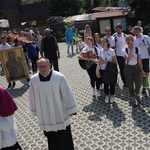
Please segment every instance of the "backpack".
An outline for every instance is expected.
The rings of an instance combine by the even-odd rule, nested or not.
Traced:
[[[144,38],[142,40],[147,49],[149,55],[150,57],[150,37],[146,35],[141,36]]]
[[[113,34],[113,35],[115,39],[115,44],[117,41],[117,33]],[[126,35],[127,34],[123,33],[123,36],[126,37]]]
[[[137,55],[137,64],[138,62],[138,47],[135,47],[135,52]],[[125,50],[128,55],[128,48],[126,46]],[[127,65],[129,62],[129,60],[127,60]]]

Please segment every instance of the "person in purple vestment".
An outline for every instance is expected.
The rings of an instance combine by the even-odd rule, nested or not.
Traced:
[[[8,92],[1,86],[0,87],[0,150],[22,150],[22,149],[18,142],[16,130],[16,126],[15,121],[13,115],[18,108],[14,101]]]

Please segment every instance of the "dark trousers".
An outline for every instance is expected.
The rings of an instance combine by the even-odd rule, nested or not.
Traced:
[[[36,56],[31,56],[30,59],[31,59],[32,69],[33,73],[35,71],[37,71],[37,66],[36,61],[37,63],[38,57]]]
[[[105,95],[110,95],[108,94],[114,95],[115,93],[115,85],[110,85],[104,84],[104,91]]]
[[[115,93],[115,85],[109,85],[104,83],[104,91],[105,95],[110,95],[108,94],[114,95]],[[105,70],[101,70],[101,72],[100,70],[101,76]]]
[[[61,130],[56,132],[52,131],[48,132],[44,131],[44,135],[47,137],[48,141],[48,146],[49,150],[74,150],[73,141],[71,132],[71,128],[70,125],[66,127],[66,130]]]
[[[55,57],[52,59],[53,58],[49,59],[49,60],[51,64],[52,66],[53,64],[54,70],[59,71],[58,63],[58,59],[59,58]]]
[[[125,58],[121,56],[117,56],[117,59],[120,71],[121,78],[124,84],[126,84],[126,81],[124,73],[125,63]]]
[[[22,149],[18,142],[13,146],[0,149],[1,150],[22,150]]]
[[[138,94],[139,94],[139,93],[141,86],[140,70],[140,68],[138,64],[137,64],[133,66],[129,65],[126,65],[125,70],[124,68],[125,74],[125,75],[127,83],[129,89],[130,97],[135,97],[135,93]],[[135,84],[135,91],[134,88],[134,82]]]
[[[101,83],[101,78],[97,78],[96,73],[96,69],[97,65],[95,64],[94,64],[90,67],[91,68],[87,70],[87,72],[90,78],[90,81],[91,87],[95,88],[95,83],[96,85],[96,89],[99,90],[100,89],[100,85],[102,82]]]

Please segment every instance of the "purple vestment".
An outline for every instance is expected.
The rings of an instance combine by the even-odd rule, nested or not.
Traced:
[[[13,114],[14,114],[14,113],[18,108],[15,103],[14,101],[8,92],[1,86],[0,87],[0,116],[5,117],[9,116]]]

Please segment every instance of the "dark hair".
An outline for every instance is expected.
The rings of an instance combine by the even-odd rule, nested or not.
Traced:
[[[107,47],[108,45],[108,48],[110,48],[110,44],[108,38],[107,37],[103,37],[101,40],[101,41],[104,40],[108,43]]]
[[[2,34],[1,39],[6,39],[6,37],[7,36],[3,35]]]
[[[14,41],[14,43],[18,43],[19,42],[18,38],[15,38]]]
[[[116,30],[118,28],[122,29],[122,26],[119,22],[116,26]]]

